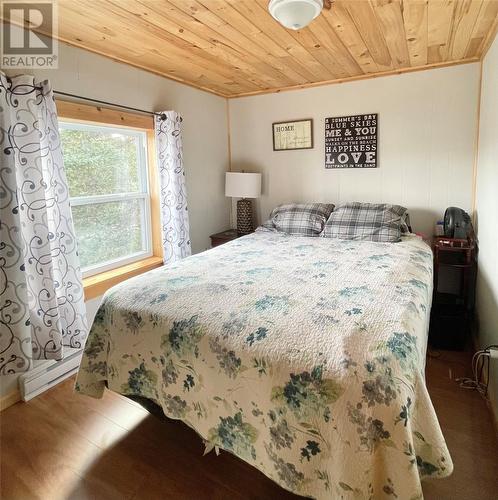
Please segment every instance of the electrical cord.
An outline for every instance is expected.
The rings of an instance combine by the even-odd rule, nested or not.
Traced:
[[[460,387],[471,390],[476,390],[486,399],[488,399],[488,391],[490,375],[490,367],[491,349],[498,349],[498,345],[490,345],[485,348],[474,353],[471,364],[472,366],[473,377],[465,377],[457,378],[455,381],[459,383]],[[486,373],[485,382],[483,382],[483,374]]]

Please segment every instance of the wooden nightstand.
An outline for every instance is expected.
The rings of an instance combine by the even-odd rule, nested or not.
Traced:
[[[235,229],[229,229],[231,230],[224,231],[210,236],[211,244],[213,248],[220,245],[238,238],[244,235],[240,235]]]

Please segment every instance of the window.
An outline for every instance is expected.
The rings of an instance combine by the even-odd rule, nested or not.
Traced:
[[[155,163],[154,122],[152,117],[103,107],[58,100],[56,101],[65,166],[68,181],[76,235],[84,276],[83,283],[86,300],[101,296],[109,288],[128,278],[159,267],[163,264],[158,183]]]
[[[109,125],[80,123],[66,120],[60,117],[60,131],[65,167],[69,188],[72,210],[81,265],[84,277],[95,275],[152,256],[152,247],[150,201],[147,162],[147,137],[145,131]]]

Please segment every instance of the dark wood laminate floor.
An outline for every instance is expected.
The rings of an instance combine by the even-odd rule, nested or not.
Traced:
[[[1,413],[1,498],[6,500],[105,499],[293,499],[301,498],[287,493],[255,469],[227,453],[203,455],[203,445],[195,432],[179,422],[161,422],[131,401],[110,392],[100,401],[72,394],[72,380],[68,380],[28,403],[19,403]],[[455,471],[450,478],[424,483],[425,499],[450,500],[498,499],[498,441],[490,413],[481,397],[476,393],[458,388],[453,379],[468,373],[469,359],[467,353],[443,353],[440,358],[428,360],[428,387],[455,465]]]

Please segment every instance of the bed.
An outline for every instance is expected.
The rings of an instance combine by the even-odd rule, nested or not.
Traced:
[[[452,471],[452,463],[425,385],[424,373],[428,326],[432,292],[432,255],[429,247],[417,236],[407,235],[397,244],[285,235],[268,231],[258,232],[121,283],[107,292],[90,331],[76,385],[77,392],[100,398],[106,388],[121,394],[146,398],[160,406],[167,417],[184,421],[204,439],[207,447],[225,450],[250,463],[287,490],[311,498],[389,498],[422,499],[421,479],[448,476]]]

